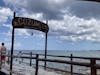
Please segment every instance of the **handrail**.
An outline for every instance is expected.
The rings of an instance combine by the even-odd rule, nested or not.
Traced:
[[[43,61],[54,62],[58,63],[69,64],[82,66],[90,67],[90,63],[79,62],[69,61],[59,60],[47,59],[38,59],[38,61]]]
[[[37,64],[36,71],[38,71],[38,67],[37,69],[38,65],[39,60],[40,61],[49,62],[53,62],[66,64],[75,65],[81,66],[90,67],[91,69],[91,75],[98,75],[95,73],[97,73],[96,69],[100,69],[100,64],[96,64],[96,60],[100,60],[100,58],[92,57],[94,58],[90,57],[85,57],[71,56],[64,56],[50,55],[46,55],[48,56],[59,57],[63,57],[72,58],[70,59],[75,58],[84,59],[88,59],[91,61],[87,63],[85,62],[81,62],[71,61],[73,60],[67,61],[68,60],[64,61],[66,60],[54,59],[49,59],[39,58],[39,55],[44,55],[42,54],[36,54],[30,53],[37,56],[34,56],[33,58],[32,54],[30,58],[30,56],[16,56],[14,55],[11,57],[15,58],[20,58],[31,59],[29,60],[34,59],[36,60],[36,66]],[[71,71],[71,75],[73,74],[73,71]],[[30,54],[28,53],[21,53],[24,54]],[[9,55],[6,56],[10,57]],[[38,73],[35,74],[38,75]],[[73,68],[73,67],[72,66],[72,68]],[[71,70],[72,70],[72,69],[71,68]]]
[[[53,59],[49,59],[39,58],[38,61],[44,61],[53,62],[60,63],[69,64],[82,66],[91,67],[90,63],[80,62],[71,61],[59,60],[55,59],[57,60]],[[23,56],[17,56],[13,55],[13,58],[19,58],[32,59],[36,59],[36,57]],[[99,64],[95,64],[95,67],[99,69],[100,69],[100,65]],[[10,57],[10,55],[5,55],[8,57]]]
[[[74,57],[69,56],[65,56],[59,55],[61,56],[55,55],[46,54],[48,55],[46,56],[58,57],[62,57],[67,58],[65,57],[69,58],[73,58],[84,59],[93,59],[100,60],[100,58],[96,57],[89,57],[77,56],[72,56]],[[31,53],[21,53],[24,54],[28,54],[29,55]],[[44,56],[44,54],[37,54],[40,55]],[[32,53],[32,55],[37,55],[34,53]]]

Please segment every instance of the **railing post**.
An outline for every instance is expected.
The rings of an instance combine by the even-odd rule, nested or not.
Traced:
[[[40,55],[36,54],[36,70],[35,75],[38,75],[38,60],[39,56]]]
[[[73,75],[73,65],[71,63],[71,75]],[[70,55],[71,59],[70,57],[72,63],[73,59],[73,55],[72,54]]]
[[[18,56],[21,57],[22,55],[22,51],[19,51]],[[22,60],[21,62],[22,58],[19,58],[19,64],[23,63],[22,62]]]
[[[8,62],[7,60],[8,64],[9,66],[10,58],[10,51],[8,51]]]
[[[30,66],[32,66],[32,58],[31,60],[32,56],[32,52],[30,52],[30,58],[31,56],[30,61]]]
[[[90,59],[91,63],[91,75],[97,75],[96,68],[95,69],[96,59],[92,59],[94,58]]]
[[[21,58],[21,63],[23,63],[23,58]],[[21,55],[22,57],[23,53],[21,50]]]

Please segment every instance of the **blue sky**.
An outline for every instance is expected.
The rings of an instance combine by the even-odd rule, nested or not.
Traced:
[[[13,14],[14,10],[16,12],[16,16],[22,17],[26,17],[34,19],[45,22],[48,20],[49,31],[48,34],[48,50],[100,50],[100,8],[100,4],[95,2],[80,1],[72,0],[0,0],[0,43],[3,42],[4,42],[7,49],[11,49],[11,39],[12,33],[11,35],[12,28],[12,24]],[[45,41],[45,34],[42,32],[36,30],[24,29],[16,29],[15,32],[15,38],[14,49],[19,50],[44,50],[45,44],[44,39]],[[34,33],[33,34],[33,35],[30,34]]]

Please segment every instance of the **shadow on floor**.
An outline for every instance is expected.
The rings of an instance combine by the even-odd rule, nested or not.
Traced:
[[[0,75],[8,75],[5,73],[0,71]]]

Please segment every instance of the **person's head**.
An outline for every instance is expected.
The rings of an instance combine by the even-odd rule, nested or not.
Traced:
[[[4,43],[2,41],[2,46],[4,46]]]

